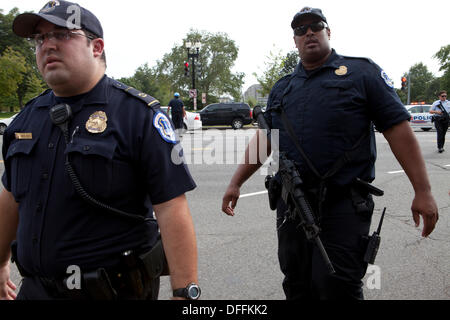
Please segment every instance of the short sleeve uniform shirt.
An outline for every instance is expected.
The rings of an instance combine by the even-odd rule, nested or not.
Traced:
[[[284,151],[290,159],[295,161],[304,180],[313,184],[316,178],[306,164],[285,129],[279,111],[283,108],[301,146],[320,174],[324,175],[343,154],[353,148],[358,139],[370,131],[356,156],[329,180],[330,184],[339,186],[348,185],[357,177],[371,182],[375,177],[374,166],[376,156],[376,148],[373,124],[382,132],[401,122],[411,118],[395,92],[392,82],[381,68],[369,59],[340,56],[333,49],[330,57],[322,67],[312,71],[306,71],[300,62],[294,73],[279,80],[274,86],[269,96],[268,105],[265,116],[272,129],[279,129],[280,143],[280,151]]]
[[[67,98],[58,98],[49,90],[29,103],[10,125],[4,134],[3,153],[5,172],[2,179],[5,188],[12,193],[19,204],[19,225],[17,235],[19,261],[28,272],[40,276],[57,276],[65,273],[68,266],[75,264],[85,271],[117,264],[119,254],[127,250],[150,248],[155,241],[158,231],[155,221],[139,223],[111,215],[108,211],[94,207],[80,198],[65,169],[65,160],[67,155],[83,187],[94,198],[110,206],[132,214],[147,216],[152,216],[152,204],[164,203],[196,187],[186,164],[171,160],[181,150],[173,147],[179,143],[175,140],[169,119],[155,107],[150,107],[142,100],[126,92],[127,86],[105,76],[88,94]],[[49,108],[59,103],[66,103],[70,105],[73,115],[69,127],[70,140],[67,145],[60,129],[53,124],[49,116]]]

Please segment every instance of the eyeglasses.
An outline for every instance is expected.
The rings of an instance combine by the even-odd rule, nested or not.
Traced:
[[[54,39],[58,41],[68,41],[76,37],[77,36],[83,36],[89,39],[93,40],[95,38],[94,37],[86,35],[76,32],[68,30],[56,30],[58,31],[54,31],[42,34],[36,34],[32,35],[30,39],[34,44],[37,48],[41,46],[44,43],[45,39],[51,40]]]
[[[446,98],[448,96],[446,95],[441,95],[441,97]]]
[[[310,23],[312,24],[301,25],[295,28],[294,29],[294,35],[298,36],[302,36],[306,34],[309,27],[313,32],[317,32],[323,30],[325,27],[329,27],[328,26],[325,22],[321,21],[317,21],[319,22]]]

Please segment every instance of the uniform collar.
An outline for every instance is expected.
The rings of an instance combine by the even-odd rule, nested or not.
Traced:
[[[105,74],[102,78],[95,86],[92,90],[85,94],[82,105],[103,104],[108,104],[108,93],[109,83],[108,78]],[[53,92],[54,91],[49,91],[49,92],[40,97],[35,104],[36,107],[48,107],[54,105],[56,102],[56,97]],[[71,97],[67,97],[70,99]]]
[[[317,71],[326,68],[335,68],[333,69],[339,68],[339,62],[342,57],[336,53],[336,52],[333,48],[331,52],[331,53],[326,62],[320,67],[314,70]],[[302,64],[300,60],[300,62],[296,67],[294,73],[294,75],[305,75],[307,74]]]

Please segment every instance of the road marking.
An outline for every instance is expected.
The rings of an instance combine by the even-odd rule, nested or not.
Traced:
[[[257,192],[241,195],[240,194],[240,198],[242,198],[258,195],[265,194],[269,191],[266,190],[264,191]]]
[[[389,174],[404,173],[404,170],[401,170],[397,171],[391,171],[387,173]]]

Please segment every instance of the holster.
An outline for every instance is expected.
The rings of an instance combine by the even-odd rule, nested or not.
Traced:
[[[16,266],[19,272],[22,277],[30,277],[31,275],[23,268],[18,260],[17,247],[17,242],[15,239],[11,244],[11,262],[15,263]]]
[[[169,270],[167,261],[161,239],[159,239],[150,251],[144,253],[138,256],[143,265],[146,271],[149,278],[153,279],[157,278],[161,276],[165,276],[169,275]]]
[[[84,286],[87,292],[91,299],[98,300],[113,300],[117,299],[117,294],[116,290],[112,287],[111,281],[105,269],[100,267],[99,269],[83,274]]]
[[[281,194],[282,188],[281,184],[280,183],[276,177],[269,175],[265,177],[265,186],[268,191],[268,195],[270,208],[272,210],[276,210],[277,206],[277,202]]]
[[[357,214],[365,218],[369,219],[372,215],[374,208],[374,203],[371,196],[367,193],[363,198],[363,196],[360,191],[356,190],[358,189],[351,188],[351,196],[352,202]]]

